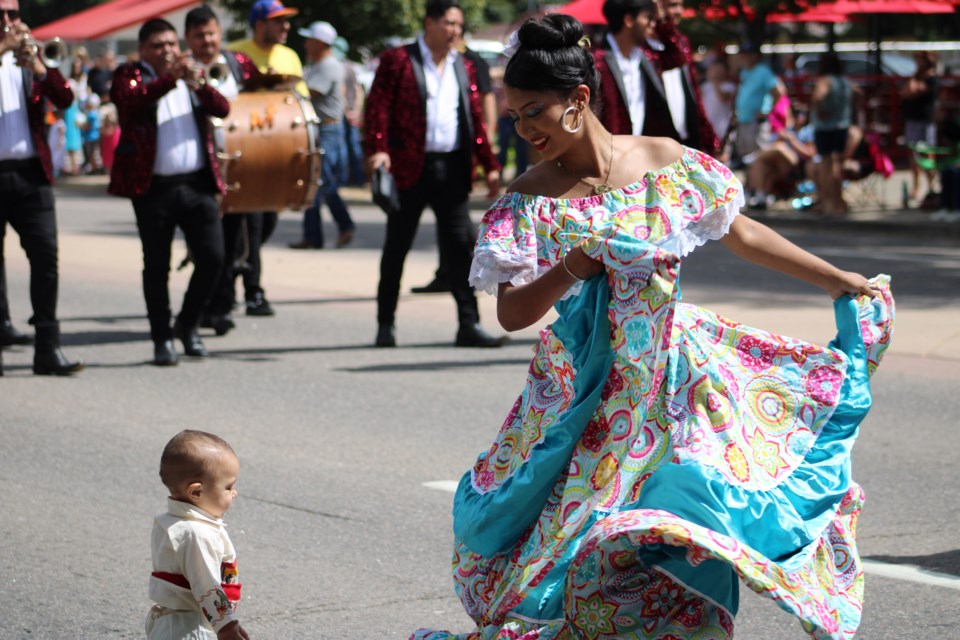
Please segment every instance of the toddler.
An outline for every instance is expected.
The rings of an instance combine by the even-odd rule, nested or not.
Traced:
[[[249,640],[249,636],[239,623],[235,611],[242,590],[237,575],[236,553],[221,518],[236,496],[235,486],[239,471],[239,462],[230,445],[220,437],[203,431],[183,430],[168,442],[161,457],[160,478],[169,491],[167,512],[155,517],[151,539],[153,571],[149,584],[149,595],[154,604],[147,617],[145,629],[150,640],[196,639]]]

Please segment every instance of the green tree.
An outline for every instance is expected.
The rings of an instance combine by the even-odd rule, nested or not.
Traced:
[[[20,0],[20,6],[21,18],[23,22],[31,27],[37,27],[73,14],[96,5],[102,4],[105,0]]]
[[[352,50],[363,49],[375,55],[395,40],[413,36],[421,30],[425,0],[352,0],[337,2],[329,0],[284,0],[287,6],[297,8],[301,12],[292,19],[295,28],[291,34],[289,45],[300,50],[301,39],[296,35],[296,28],[305,26],[314,21],[323,20],[332,23],[339,33],[350,42]],[[477,29],[492,21],[509,22],[530,4],[532,0],[460,0],[469,29]],[[236,20],[245,25],[254,0],[223,0],[222,5],[231,12]],[[242,34],[233,33],[234,38]]]

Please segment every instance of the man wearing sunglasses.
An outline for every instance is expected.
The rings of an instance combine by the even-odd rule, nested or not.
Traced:
[[[33,313],[31,320],[36,332],[33,372],[40,375],[68,375],[83,369],[83,363],[69,361],[60,350],[60,329],[56,314],[58,291],[58,250],[56,216],[52,185],[53,171],[44,118],[47,100],[58,109],[66,109],[75,96],[57,69],[47,69],[38,58],[36,48],[27,41],[30,31],[20,20],[18,0],[0,0],[0,139],[0,242],[1,248],[7,223],[19,236],[30,265],[30,291]],[[0,251],[0,297],[2,301],[0,324],[12,329],[6,304],[5,275]]]

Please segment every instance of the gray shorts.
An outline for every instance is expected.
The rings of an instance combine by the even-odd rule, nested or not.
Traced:
[[[906,120],[904,127],[904,137],[906,146],[912,146],[918,143],[924,143],[930,146],[936,146],[936,125],[932,122],[913,120]]]

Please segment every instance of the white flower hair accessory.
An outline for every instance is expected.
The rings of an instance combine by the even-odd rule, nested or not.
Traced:
[[[520,43],[519,39],[518,30],[514,30],[510,35],[504,50],[504,54],[509,58],[513,56],[517,52],[520,47]]]

